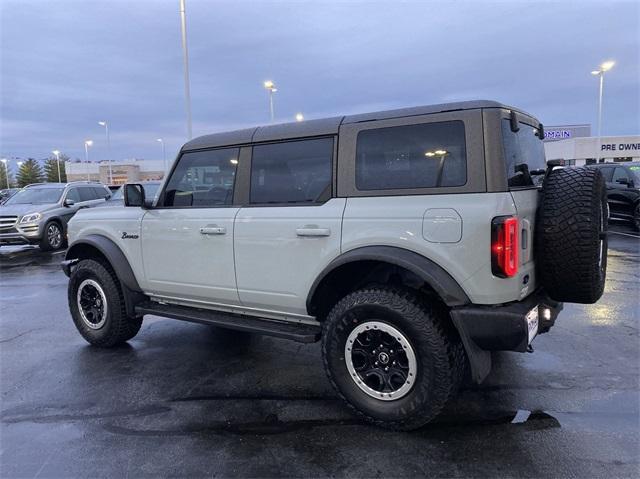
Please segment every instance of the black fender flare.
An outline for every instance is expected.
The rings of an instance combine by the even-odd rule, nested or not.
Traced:
[[[91,234],[80,239],[71,244],[68,249],[62,267],[65,273],[69,276],[71,266],[78,261],[80,252],[83,246],[88,246],[96,249],[107,259],[117,276],[124,286],[130,290],[139,293],[141,289],[130,265],[126,257],[118,245],[112,240],[104,236],[97,234]]]
[[[327,276],[337,268],[349,263],[370,260],[379,261],[391,264],[407,269],[421,278],[432,287],[448,307],[462,306],[470,303],[469,298],[457,281],[445,270],[433,261],[413,251],[393,246],[367,246],[354,249],[342,254],[329,263],[315,280],[308,294],[306,302],[307,311],[311,312],[314,299],[319,287]]]

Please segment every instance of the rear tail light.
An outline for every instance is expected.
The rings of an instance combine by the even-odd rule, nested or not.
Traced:
[[[492,264],[492,271],[495,276],[502,277],[512,277],[518,273],[518,252],[519,248],[518,235],[518,218],[510,216],[501,216],[493,219],[492,224],[491,256]]]

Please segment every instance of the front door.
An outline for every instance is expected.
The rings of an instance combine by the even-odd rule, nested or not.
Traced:
[[[238,208],[233,206],[233,195],[239,151],[236,147],[183,153],[158,200],[158,205],[144,214],[141,228],[145,283],[143,288],[151,295],[194,303],[238,304],[233,252],[233,224]]]
[[[253,146],[249,204],[239,211],[235,225],[235,258],[239,297],[245,307],[284,313],[306,315],[306,299],[313,282],[325,265],[340,254],[340,241],[345,198],[331,198],[333,138],[317,138]]]

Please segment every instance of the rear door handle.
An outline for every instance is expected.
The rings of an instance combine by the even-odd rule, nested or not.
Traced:
[[[330,228],[321,228],[314,225],[309,225],[296,229],[296,235],[303,237],[323,237],[330,236],[331,232]]]
[[[200,234],[207,235],[222,235],[226,234],[226,228],[217,226],[218,225],[206,225],[208,226],[201,227],[200,230]]]

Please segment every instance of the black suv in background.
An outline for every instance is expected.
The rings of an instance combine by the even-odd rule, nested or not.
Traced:
[[[636,231],[640,231],[640,162],[631,162],[627,163],[605,163],[593,165],[589,165],[590,168],[596,168],[601,171],[606,181],[607,189],[607,195],[611,218],[630,221],[634,227]]]

